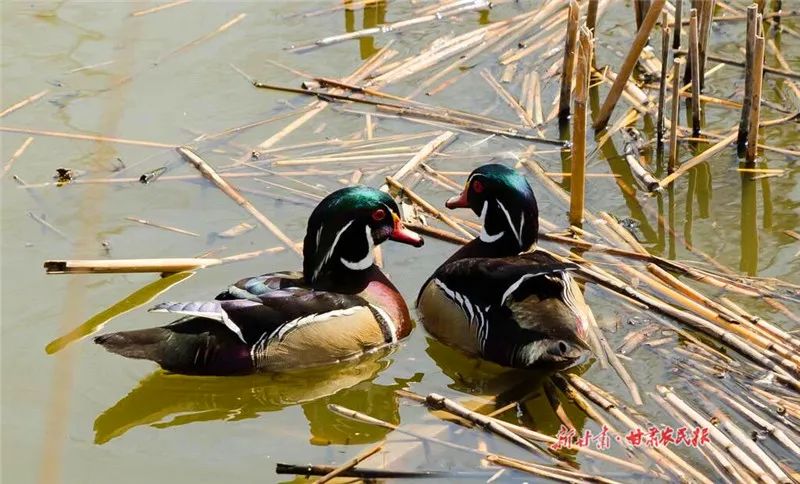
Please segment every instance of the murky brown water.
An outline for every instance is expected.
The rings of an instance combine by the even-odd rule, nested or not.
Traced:
[[[327,410],[327,403],[339,403],[394,423],[423,424],[439,422],[424,409],[398,400],[393,390],[406,387],[423,394],[434,391],[456,398],[497,394],[515,386],[536,389],[535,375],[500,370],[464,357],[430,340],[420,327],[394,352],[356,365],[294,377],[283,375],[218,379],[166,375],[146,362],[121,359],[84,339],[65,346],[53,341],[156,279],[153,275],[44,276],[43,259],[191,256],[224,246],[226,255],[279,245],[262,227],[232,240],[214,235],[248,218],[245,213],[214,187],[202,180],[94,184],[20,189],[10,176],[16,175],[29,184],[46,183],[60,166],[85,172],[84,178],[133,177],[165,165],[170,175],[195,174],[172,149],[38,136],[2,180],[2,475],[4,482],[166,482],[275,481],[274,463],[342,462],[387,432],[337,417]],[[356,40],[300,55],[284,51],[286,46],[409,16],[412,7],[406,2],[304,17],[292,14],[335,6],[335,2],[193,2],[137,18],[129,15],[144,6],[121,2],[3,2],[2,7],[2,108],[47,88],[46,97],[1,119],[0,126],[101,135],[175,145],[304,106],[308,99],[253,89],[230,67],[232,63],[257,79],[296,87],[300,77],[265,62],[271,59],[320,76],[343,77],[393,37],[402,55],[413,53],[442,35],[462,32],[521,12],[515,3],[394,34]],[[636,220],[635,233],[652,252],[674,258],[691,258],[683,239],[735,270],[800,283],[799,243],[782,232],[800,226],[797,157],[766,151],[759,167],[786,169],[786,175],[753,181],[734,170],[739,165],[732,148],[678,181],[673,190],[653,199],[638,192],[617,146],[608,145],[590,163],[589,172],[618,174],[620,183],[609,177],[588,179],[588,207]],[[246,275],[299,267],[297,257],[286,252],[201,271],[168,290],[168,300],[211,297],[228,283]],[[410,301],[431,270],[454,249],[431,239],[422,250],[386,245],[385,268]],[[463,133],[432,165],[442,170],[466,171],[497,154],[521,151],[523,143]],[[514,116],[476,74],[433,96],[432,103],[515,120]],[[291,118],[242,131],[236,136],[195,144],[207,160],[220,168],[282,128]],[[351,135],[365,127],[363,117],[329,109],[283,141],[283,145]],[[249,194],[250,199],[294,239],[301,239],[313,202],[292,197],[290,201]],[[626,46],[631,36],[630,8],[619,2],[601,19],[598,64],[621,62],[613,46]],[[613,347],[623,338],[631,313],[591,285],[586,294],[602,326],[620,329],[608,335]],[[676,383],[661,358],[640,349],[630,370],[648,392],[656,382]],[[432,449],[430,456],[405,463],[410,468],[473,470],[479,466],[472,456]],[[725,67],[708,80],[707,94],[739,100],[743,82],[739,68]],[[540,431],[555,434],[558,421],[540,391],[519,418]],[[729,22],[713,28],[712,50],[737,57],[743,24]],[[105,330],[150,327],[168,320],[145,311],[147,304],[108,323]],[[796,123],[766,131],[767,144],[797,150],[800,142]],[[534,183],[544,219],[565,226],[565,207]],[[737,121],[739,112],[710,105],[704,118],[709,129],[725,130]],[[800,109],[781,82],[767,76],[764,96],[791,111]],[[378,120],[376,137],[432,129],[398,120]],[[591,367],[585,377],[624,396],[626,392],[610,371]],[[800,71],[800,39],[784,34],[779,41],[793,69]],[[201,237],[190,237],[128,222],[128,215],[197,232]],[[2,160],[7,160],[29,135],[2,131]],[[744,300],[747,307],[792,330],[798,326],[757,302]],[[397,157],[363,164],[367,183],[378,185],[383,176],[368,177],[377,168],[405,161]],[[448,194],[437,186],[422,182],[416,190],[439,206]],[[445,437],[471,446],[481,434],[452,428]],[[339,176],[302,177],[326,191],[340,187]],[[538,156],[549,171],[563,171],[558,152]],[[187,46],[242,13],[246,15],[227,31]],[[556,80],[545,83],[542,95],[547,107],[557,93]],[[388,92],[408,93],[418,77],[389,86]],[[485,437],[498,452],[525,456],[509,445]],[[38,215],[63,232],[63,236],[44,228],[28,214]],[[567,403],[567,413],[580,428],[585,417]],[[323,165],[321,169],[344,169],[346,179],[357,164]],[[263,184],[239,178],[238,186],[267,191]],[[164,300],[151,285],[138,298]],[[648,403],[643,410],[658,419],[660,410]],[[657,223],[661,213],[676,235]],[[586,470],[605,468],[581,460]],[[800,30],[796,17],[785,23]],[[559,136],[551,124],[545,134]],[[780,115],[766,110],[769,120]]]

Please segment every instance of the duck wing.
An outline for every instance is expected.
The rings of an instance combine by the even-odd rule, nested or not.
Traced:
[[[445,338],[455,341],[458,346],[505,365],[528,367],[549,360],[570,360],[586,346],[584,340],[587,322],[585,315],[588,310],[579,291],[570,274],[578,267],[574,264],[560,261],[546,252],[537,251],[516,256],[499,258],[466,258],[444,264],[431,278],[431,283],[440,292],[450,301],[451,307],[461,309],[463,323],[471,336],[466,339],[443,326],[449,326],[446,321],[438,322],[439,327],[433,329],[440,331]]]
[[[523,299],[533,294],[538,294],[542,297],[554,296],[562,292],[563,284],[557,279],[562,279],[567,272],[576,270],[578,266],[572,263],[560,261],[544,251],[537,251],[516,256],[497,258],[465,258],[445,264],[436,271],[430,279],[435,280],[451,291],[462,295],[469,294],[469,301],[479,305],[503,306],[514,300]]]

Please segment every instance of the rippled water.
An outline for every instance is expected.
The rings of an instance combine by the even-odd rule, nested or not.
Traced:
[[[2,478],[7,482],[166,482],[275,481],[274,463],[339,463],[361,451],[359,444],[379,441],[388,432],[338,417],[327,410],[328,403],[338,403],[397,424],[421,426],[440,422],[425,410],[398,398],[393,390],[406,387],[423,394],[434,391],[478,404],[497,394],[501,403],[535,390],[522,412],[503,415],[554,435],[559,424],[534,374],[501,369],[463,356],[429,339],[420,327],[395,351],[352,365],[298,375],[203,378],[164,374],[150,364],[112,356],[86,339],[72,343],[75,327],[133,293],[135,302],[209,297],[242,276],[300,267],[298,258],[285,252],[201,271],[160,294],[153,275],[45,276],[40,265],[45,259],[192,256],[225,246],[224,256],[280,244],[261,227],[235,239],[220,239],[216,234],[247,219],[245,211],[203,180],[112,183],[19,189],[12,174],[33,185],[50,181],[57,168],[78,170],[83,178],[133,177],[165,165],[170,175],[195,174],[171,148],[38,136],[2,179]],[[175,145],[302,107],[309,99],[251,88],[230,64],[263,81],[296,87],[300,77],[265,61],[277,61],[304,72],[331,77],[344,77],[392,38],[401,55],[413,54],[443,35],[512,16],[538,2],[513,3],[404,31],[356,40],[298,55],[283,49],[325,36],[409,17],[412,5],[395,0],[362,10],[339,10],[309,17],[294,14],[336,6],[336,2],[260,2],[192,2],[147,15],[131,17],[143,5],[123,2],[3,2],[2,7],[2,108],[48,88],[46,97],[1,119],[0,126],[107,136]],[[736,172],[736,154],[730,149],[677,182],[674,189],[655,199],[639,193],[617,146],[608,145],[590,163],[589,172],[619,174],[619,178],[589,178],[588,207],[631,219],[634,232],[651,251],[674,258],[690,258],[684,239],[735,270],[799,283],[798,243],[782,232],[800,226],[797,158],[767,151],[760,166],[787,169],[786,175],[754,181]],[[386,244],[385,269],[410,301],[421,283],[454,247],[430,239],[423,250]],[[441,170],[466,171],[497,154],[521,151],[522,143],[465,134],[430,164]],[[514,116],[476,74],[430,98],[432,103],[515,120]],[[210,163],[221,168],[282,128],[292,117],[195,145]],[[253,194],[247,196],[294,239],[301,240],[313,202],[270,188],[284,200]],[[364,129],[364,117],[329,109],[281,143],[290,144],[351,135]],[[631,9],[619,2],[601,19],[598,63],[620,64],[618,52],[631,39]],[[619,329],[608,334],[613,346],[619,343],[636,313],[589,285],[586,296],[602,326]],[[376,169],[404,161],[397,158],[317,167],[343,170],[344,175],[302,177],[325,191],[337,189],[356,167],[364,170],[366,183],[379,186],[383,175],[370,176]],[[399,461],[405,468],[479,469],[474,457],[430,447],[423,456]],[[645,389],[661,381],[674,383],[664,360],[641,349],[631,371]],[[726,67],[709,79],[707,94],[739,99],[743,84],[739,68]],[[711,49],[738,58],[742,23],[715,26]],[[146,305],[107,322],[104,330],[148,327],[167,322],[165,317],[145,312]],[[482,438],[499,452],[524,457],[519,449],[453,425],[443,437],[473,446]],[[565,208],[534,182],[543,217],[561,227],[566,224]],[[797,150],[800,144],[796,123],[768,130],[767,144]],[[767,76],[765,96],[792,111],[800,109],[782,83]],[[711,105],[704,118],[711,130],[733,126],[739,112]],[[379,120],[375,136],[433,129],[397,120]],[[611,372],[589,367],[585,377],[624,396],[625,391]],[[784,33],[780,42],[793,70],[800,70],[800,40]],[[8,160],[29,135],[2,131],[2,160]],[[200,237],[180,235],[127,221],[129,215],[196,232]],[[421,183],[416,190],[439,206],[449,194],[436,185]],[[751,300],[742,303],[790,329],[798,326]],[[550,172],[563,171],[559,153],[543,151],[538,157]],[[580,428],[586,418],[568,402],[562,402],[571,420]],[[418,77],[389,86],[388,92],[409,93]],[[556,80],[545,84],[542,96],[547,107],[557,93]],[[243,13],[236,25],[207,39],[202,37]],[[238,186],[264,191],[267,186],[239,178]],[[41,226],[30,212],[58,228],[63,236]],[[649,403],[643,411],[659,417],[659,409]],[[557,138],[557,128],[550,125],[545,134]],[[578,460],[588,470],[605,468]],[[800,30],[796,17],[785,23]]]

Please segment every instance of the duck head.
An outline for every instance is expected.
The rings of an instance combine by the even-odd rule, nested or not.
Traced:
[[[396,202],[387,194],[373,188],[362,186],[342,188],[330,194],[321,201],[310,216],[304,241],[304,276],[309,284],[314,284],[323,274],[336,272],[361,271],[371,268],[374,263],[373,247],[387,240],[392,240],[417,247],[423,246],[423,239],[417,234],[403,227]]]
[[[479,238],[483,243],[506,247],[509,254],[515,254],[529,249],[536,243],[538,234],[538,206],[532,189],[526,179],[516,171],[501,164],[486,164],[476,169],[469,175],[462,193],[449,199],[445,204],[447,208],[469,208],[481,218],[482,228]]]

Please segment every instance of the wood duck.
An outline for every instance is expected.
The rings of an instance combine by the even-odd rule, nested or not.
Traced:
[[[422,287],[417,302],[418,312],[427,331],[444,342],[461,350],[505,366],[524,368],[566,367],[576,362],[589,348],[586,340],[589,310],[577,285],[569,274],[576,265],[559,261],[552,255],[536,247],[538,232],[538,207],[533,191],[525,178],[514,170],[499,164],[487,164],[476,169],[469,175],[462,193],[446,201],[446,208],[469,208],[480,217],[482,228],[481,234],[456,252],[438,268]]]
[[[279,371],[320,366],[354,358],[396,342],[410,333],[412,324],[406,304],[396,288],[374,263],[373,247],[389,239],[417,247],[423,244],[422,238],[402,225],[397,204],[390,196],[372,188],[358,186],[341,189],[324,198],[309,217],[303,250],[303,272],[277,272],[241,280],[222,292],[212,301],[162,303],[150,310],[185,315],[180,319],[164,327],[113,333],[97,337],[94,341],[110,351],[126,357],[153,360],[163,368],[176,373],[218,375],[251,373],[257,371]]]

